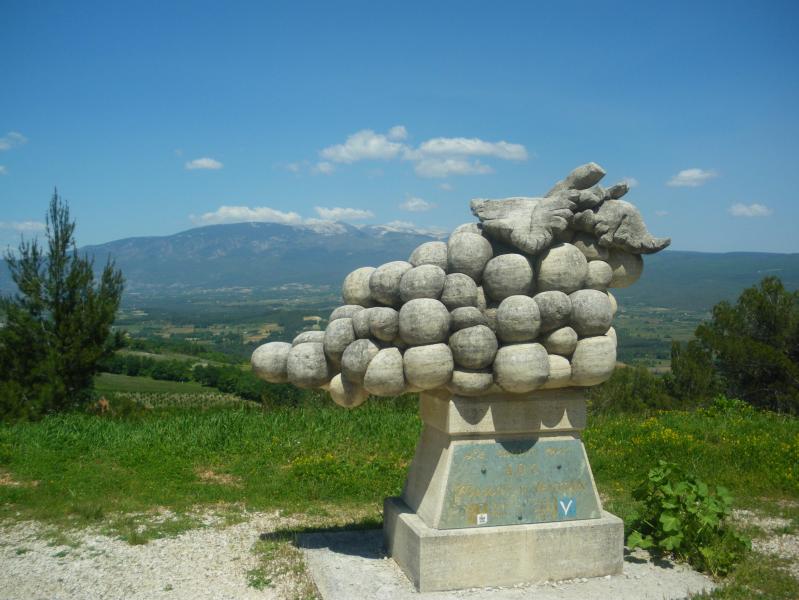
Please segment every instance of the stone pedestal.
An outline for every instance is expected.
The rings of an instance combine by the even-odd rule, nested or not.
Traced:
[[[623,559],[623,522],[603,510],[579,433],[585,427],[586,407],[582,388],[533,392],[520,395],[497,395],[471,398],[424,392],[420,399],[420,412],[424,426],[401,498],[388,498],[384,508],[384,534],[388,552],[420,591],[429,591],[492,586],[620,573]]]

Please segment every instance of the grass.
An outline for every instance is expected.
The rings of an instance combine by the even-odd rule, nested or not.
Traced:
[[[117,392],[150,393],[182,393],[186,394],[193,393],[208,392],[210,389],[196,382],[181,382],[158,380],[147,377],[136,377],[118,374],[106,373],[100,373],[95,378],[95,390],[102,394]]]
[[[375,399],[351,413],[331,405],[267,410],[245,404],[224,408],[193,409],[157,408],[124,418],[100,417],[77,413],[52,416],[39,422],[0,425],[0,474],[15,485],[0,485],[0,518],[37,519],[61,528],[95,523],[135,544],[199,526],[191,511],[204,506],[240,506],[249,510],[280,509],[285,514],[324,515],[330,507],[375,512],[385,496],[399,494],[421,428],[413,396],[392,401]],[[591,417],[584,438],[597,482],[608,509],[627,519],[634,508],[629,492],[661,457],[677,463],[710,483],[728,486],[736,499],[736,505],[789,518],[794,532],[799,522],[799,419],[738,408],[728,410],[672,411],[649,416],[613,415]],[[730,576],[730,586],[711,598],[799,598],[799,584],[783,576],[777,559],[749,558]],[[297,567],[284,540],[273,540],[255,547],[264,564],[250,574],[251,584],[257,587]],[[154,509],[171,512],[169,518],[153,518]]]
[[[0,465],[18,481],[37,485],[0,486],[0,518],[19,512],[28,517],[44,520],[96,521],[114,512],[143,512],[157,505],[179,511],[201,504],[241,502],[253,509],[281,508],[300,511],[312,505],[342,502],[376,502],[399,490],[418,435],[419,421],[412,409],[383,401],[350,413],[333,407],[285,409],[268,412],[257,409],[211,409],[206,411],[154,410],[130,419],[109,419],[80,414],[57,415],[36,423],[25,423],[0,427]],[[225,479],[197,475],[209,472],[231,476],[237,485],[224,484]]]

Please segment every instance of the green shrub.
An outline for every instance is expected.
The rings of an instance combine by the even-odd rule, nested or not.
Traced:
[[[610,379],[601,385],[591,388],[588,393],[589,404],[592,412],[597,413],[632,413],[675,408],[676,401],[667,393],[663,378],[648,371],[644,366],[617,368]]]
[[[672,352],[672,375],[669,380],[669,387],[674,396],[707,399],[722,391],[760,408],[794,414],[799,413],[799,291],[787,291],[778,277],[766,277],[756,286],[745,289],[735,304],[720,302],[712,308],[712,319],[699,325],[695,333],[696,339],[685,346],[675,345]]]
[[[730,528],[724,521],[729,516],[732,499],[727,489],[720,486],[713,490],[704,482],[692,475],[687,475],[673,463],[660,460],[658,466],[649,470],[647,478],[633,493],[633,498],[643,503],[643,513],[633,517],[632,531],[628,537],[628,544],[631,548],[638,547],[661,553],[670,553],[699,569],[717,575],[727,574],[750,548],[750,542]]]

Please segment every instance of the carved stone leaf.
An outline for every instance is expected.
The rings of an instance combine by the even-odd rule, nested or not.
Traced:
[[[607,200],[594,212],[593,221],[594,234],[599,238],[599,245],[606,247],[615,247],[636,254],[647,254],[657,252],[667,247],[670,243],[670,238],[654,238],[648,230],[638,209],[628,202],[621,200]]]

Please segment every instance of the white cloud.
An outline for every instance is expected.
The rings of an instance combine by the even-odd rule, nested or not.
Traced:
[[[8,172],[6,167],[2,165],[0,165],[0,175],[7,175]]]
[[[396,141],[404,140],[409,136],[406,129],[403,125],[399,125],[393,127],[389,130],[387,135],[388,139]]]
[[[438,157],[467,156],[491,156],[505,160],[525,160],[529,157],[523,145],[503,141],[495,142],[489,142],[476,138],[467,138],[459,137],[453,138],[437,137],[424,142],[411,154],[411,158],[416,156],[425,157],[434,156]]]
[[[247,222],[271,222],[290,225],[303,224],[303,218],[296,212],[285,212],[268,207],[226,206],[220,206],[216,211],[204,213],[200,216],[190,216],[193,223],[202,225]]]
[[[218,170],[223,168],[223,164],[215,159],[207,157],[204,157],[192,160],[185,163],[185,168],[188,170]]]
[[[421,198],[415,197],[410,197],[401,204],[400,205],[400,209],[411,212],[422,212],[427,211],[437,206],[433,203],[428,202]]]
[[[757,203],[746,205],[742,203],[735,203],[730,207],[729,211],[732,216],[739,217],[764,217],[769,216],[773,213],[772,209],[764,205]]]
[[[28,220],[30,221],[14,222],[0,222],[0,229],[9,229],[21,232],[35,232],[44,231],[46,227],[46,224],[42,222]]]
[[[359,131],[349,136],[344,143],[324,148],[320,153],[321,157],[329,161],[337,163],[351,163],[363,160],[385,160],[397,157],[405,148],[404,144],[392,141],[389,136],[405,133],[404,127],[396,126],[390,130],[389,135],[378,134],[371,130],[367,129]]]
[[[667,185],[674,187],[697,187],[718,176],[717,172],[713,170],[704,170],[699,168],[683,169],[668,181]]]
[[[414,171],[421,177],[441,178],[453,175],[469,175],[494,173],[494,168],[471,158],[476,157],[489,157],[494,159],[519,161],[529,159],[529,153],[523,145],[504,141],[492,142],[476,138],[454,137],[436,137],[423,142],[416,148],[402,142],[408,138],[407,128],[398,124],[384,134],[368,129],[361,130],[349,136],[344,143],[327,147],[321,150],[319,154],[323,161],[316,165],[315,172],[329,174],[333,172],[333,163],[342,164],[349,164],[365,160],[406,160],[414,163]]]
[[[438,185],[439,189],[443,190],[444,191],[451,191],[455,188],[451,184],[447,182],[444,182]]]
[[[283,167],[288,171],[289,171],[293,173],[299,173],[301,169],[301,164],[297,162],[292,162],[294,163],[288,163]]]
[[[461,158],[426,158],[417,162],[414,168],[417,175],[428,178],[443,178],[452,175],[464,175],[489,174],[494,172],[493,168],[478,161],[471,161]]]
[[[4,136],[0,138],[0,151],[8,150],[14,147],[19,146],[24,144],[28,141],[26,137],[20,133],[11,131]]]
[[[626,177],[622,178],[621,182],[626,184],[627,185],[629,189],[631,189],[638,186],[639,184],[638,180],[636,178],[632,177]]]
[[[356,220],[372,218],[375,216],[373,212],[368,210],[352,208],[338,207],[329,208],[317,206],[313,208],[322,219],[337,221],[342,220]]]
[[[668,211],[664,210],[656,210],[655,213],[656,216],[661,217],[667,216],[669,213]]]
[[[325,161],[320,161],[314,167],[312,172],[325,175],[331,175],[335,170],[335,166],[331,162]]]

